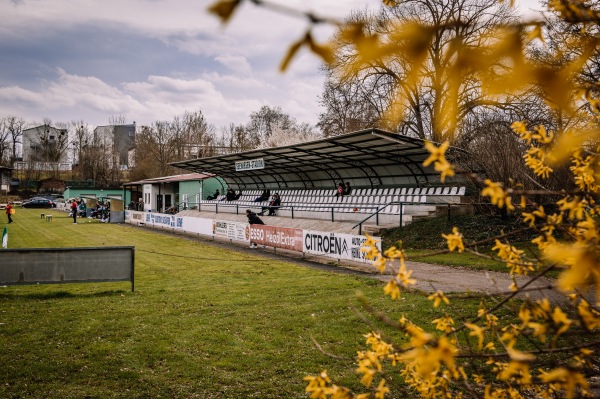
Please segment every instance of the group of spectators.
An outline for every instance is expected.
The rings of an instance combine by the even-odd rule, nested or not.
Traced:
[[[109,200],[104,202],[100,201],[96,203],[96,207],[91,211],[89,216],[87,217],[90,219],[94,218],[98,219],[102,222],[107,222],[109,221],[110,209],[110,204]]]
[[[240,189],[237,193],[232,188],[228,188],[224,197],[219,200],[222,201],[232,201],[240,199],[243,193]],[[221,196],[220,191],[216,189],[214,194],[207,197],[207,200],[217,200]]]
[[[91,209],[89,216],[86,216],[90,219],[95,218],[100,219],[101,222],[108,222],[110,214],[110,203],[107,199],[107,201],[98,201],[95,207]],[[69,217],[73,217],[74,224],[77,224],[77,217],[85,217],[87,214],[87,208],[84,200],[80,198],[75,198],[71,200],[70,211]]]
[[[242,192],[240,189],[238,193],[237,193],[231,188],[229,188],[226,193],[225,197],[220,200],[223,201],[232,201],[240,199],[241,195],[242,197]]]
[[[281,204],[281,198],[279,194],[275,193],[270,201],[268,206],[263,206],[260,213],[257,214],[263,216],[264,212],[268,210],[270,212],[266,215],[269,216],[276,216],[276,210],[280,208]]]
[[[132,200],[129,204],[128,207],[129,210],[140,211],[144,211],[144,203],[143,198],[140,197],[137,203]]]
[[[271,198],[271,200],[267,206],[263,206],[260,213],[256,214],[248,210],[247,212],[249,219],[251,215],[259,215],[263,216],[268,209],[268,216],[276,216],[276,210],[281,207],[281,196],[276,192]],[[349,182],[344,183],[340,182],[337,187],[335,195],[338,199],[343,197],[352,193],[352,188]],[[242,194],[241,189],[237,194],[231,187],[227,191],[226,196],[220,200],[223,201],[231,201],[238,200]],[[270,194],[270,190],[263,190],[262,194],[253,201],[256,202],[263,202],[269,199]],[[213,195],[207,197],[207,200],[216,200],[220,195],[218,188]],[[253,223],[257,225],[262,223]]]

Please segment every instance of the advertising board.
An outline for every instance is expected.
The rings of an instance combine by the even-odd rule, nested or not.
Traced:
[[[262,225],[250,225],[250,241],[253,243],[300,252],[302,252],[303,247],[302,242],[303,233],[302,229],[298,229],[282,227]]]
[[[250,238],[250,228],[249,224],[229,221],[219,220],[213,220],[213,236],[227,238],[231,240],[249,242]]]
[[[303,230],[303,252],[310,254],[327,256],[333,258],[371,263],[375,260],[366,259],[365,252],[360,251],[367,238],[365,236],[330,232],[324,232],[308,230]],[[376,241],[376,244],[381,251],[381,239],[378,237],[371,237]]]

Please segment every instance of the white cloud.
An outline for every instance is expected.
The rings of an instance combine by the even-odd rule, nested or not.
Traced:
[[[0,117],[9,114],[21,116],[29,120],[41,120],[44,116],[56,121],[83,119],[92,125],[106,124],[112,115],[124,115],[140,124],[147,124],[157,120],[167,120],[186,111],[202,110],[209,121],[218,126],[247,123],[249,114],[264,105],[278,106],[301,122],[316,123],[319,110],[317,99],[322,90],[323,78],[318,71],[319,61],[304,49],[299,53],[285,74],[278,73],[278,67],[290,44],[301,37],[309,26],[305,19],[287,16],[244,2],[241,9],[227,25],[221,26],[217,18],[207,14],[206,9],[214,0],[19,0],[0,5],[4,21],[0,27],[0,44],[4,59],[19,61],[9,75],[5,67],[0,78]],[[381,0],[273,0],[283,5],[341,19],[351,10],[368,6],[375,9]],[[84,28],[87,35],[96,35],[103,48],[88,46],[77,38]],[[318,27],[319,41],[332,32],[332,27]],[[526,7],[535,6],[534,0],[522,0]],[[68,42],[73,48],[56,45]]]
[[[246,58],[240,55],[221,55],[214,58],[217,61],[230,70],[237,73],[244,75],[251,75],[252,69]]]

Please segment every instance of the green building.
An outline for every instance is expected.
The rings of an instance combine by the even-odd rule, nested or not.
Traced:
[[[204,200],[218,189],[220,193],[224,193],[227,189],[227,184],[220,178],[210,174],[194,173],[186,174],[147,179],[123,184],[124,190],[128,191],[130,200],[126,203],[134,202],[136,204],[135,209],[140,210],[164,213],[171,207],[177,207],[179,210],[184,209],[195,208],[200,200]]]

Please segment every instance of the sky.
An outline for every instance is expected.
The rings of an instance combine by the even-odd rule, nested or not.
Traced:
[[[278,107],[301,123],[316,124],[321,110],[318,100],[325,82],[317,58],[303,50],[284,74],[277,70],[290,44],[302,37],[310,25],[306,20],[273,12],[245,1],[229,23],[225,25],[206,11],[212,0],[0,0],[0,55],[0,117],[18,116],[30,123],[83,121],[90,126],[108,125],[112,117],[123,116],[126,122],[148,125],[156,121],[168,121],[187,112],[202,111],[207,121],[218,129],[234,124],[246,124],[251,114],[263,106]],[[341,20],[353,9],[377,9],[381,0],[270,0],[290,7]],[[324,40],[333,32],[329,26],[320,26],[316,32],[318,40]],[[540,8],[535,0],[521,0],[523,11]]]

